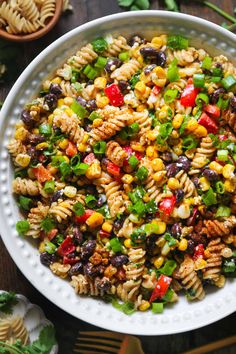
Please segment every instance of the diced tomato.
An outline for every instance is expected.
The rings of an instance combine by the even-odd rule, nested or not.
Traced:
[[[194,85],[189,83],[185,88],[181,96],[180,101],[181,105],[185,107],[194,107],[195,105],[195,101],[199,91],[199,89],[194,87]]]
[[[162,212],[166,215],[170,215],[172,212],[176,203],[176,197],[174,194],[172,197],[164,198],[159,205],[159,210]]]
[[[75,216],[75,218],[76,222],[81,223],[85,223],[85,222],[94,212],[94,210],[87,209],[86,211],[85,209],[85,213],[81,216]]]
[[[68,264],[73,265],[77,263],[78,261],[78,259],[74,258],[69,258],[68,256],[64,256],[63,259],[63,264]]]
[[[71,237],[69,236],[67,236],[65,240],[62,242],[57,251],[58,254],[63,257],[64,256],[65,256],[74,251],[75,251],[76,248]]]
[[[58,231],[58,229],[53,229],[47,233],[47,237],[50,241],[57,235]]]
[[[40,183],[43,183],[52,179],[52,177],[49,171],[42,165],[41,165],[38,167],[33,168],[33,171],[36,178]]]
[[[105,238],[109,238],[110,237],[110,233],[106,232],[107,231],[100,230],[99,233],[99,235],[101,239]]]
[[[197,245],[194,249],[194,253],[193,258],[195,260],[197,260],[199,257],[204,258],[204,245],[202,244]]]
[[[152,302],[156,300],[157,299],[161,300],[165,295],[172,281],[172,278],[169,277],[162,274],[161,274],[151,295],[149,302]]]
[[[111,104],[112,105],[118,107],[118,106],[122,106],[124,103],[124,97],[120,90],[120,89],[117,84],[112,83],[114,84],[112,84],[104,89],[104,91],[107,97],[108,97]]]
[[[96,160],[94,153],[92,153],[88,154],[84,159],[83,162],[90,165],[94,162],[95,158]]]
[[[204,109],[205,112],[209,114],[212,118],[219,118],[220,116],[220,114],[221,112],[219,107],[215,105],[208,104]]]
[[[218,137],[220,141],[222,141],[227,140],[227,136],[225,135],[219,135]]]
[[[77,154],[77,150],[78,152],[76,145],[74,143],[70,142],[69,141],[68,147],[66,149],[66,155],[70,157],[72,157]]]
[[[140,161],[144,155],[143,153],[135,151],[135,157]]]
[[[120,167],[112,162],[109,161],[107,165],[107,171],[108,173],[114,175],[112,176],[120,177],[121,171],[120,172]]]
[[[154,86],[152,89],[152,92],[154,95],[158,95],[160,93],[161,89],[162,88],[158,86]]]
[[[204,111],[201,115],[200,120],[199,118],[198,123],[206,128],[208,133],[211,133],[216,134],[218,130],[218,127],[214,120],[208,116]]]

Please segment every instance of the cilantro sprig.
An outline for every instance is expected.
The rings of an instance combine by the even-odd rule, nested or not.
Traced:
[[[17,304],[18,302],[16,295],[14,292],[4,292],[0,294],[0,312],[3,312],[7,314],[12,314],[12,310],[13,306]]]

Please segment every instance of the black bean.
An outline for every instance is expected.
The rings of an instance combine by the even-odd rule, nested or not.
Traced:
[[[103,207],[101,206],[106,202],[107,198],[106,200],[106,195],[105,194],[101,194],[101,196],[100,194],[97,202],[97,206],[99,207]]]
[[[83,127],[86,132],[90,132],[92,128],[91,121],[90,120],[85,118],[83,124],[84,122]]]
[[[70,268],[68,275],[69,273],[69,276],[77,275],[79,274],[83,274],[83,272],[84,268],[82,263],[80,262],[79,262],[75,264]]]
[[[195,244],[194,243],[192,240],[188,240],[187,252],[188,254],[193,255],[194,253]]]
[[[50,93],[46,95],[45,94],[44,100],[44,104],[49,107],[47,108],[51,111],[56,108],[57,104],[57,96],[54,94]]]
[[[96,241],[94,240],[89,240],[87,241],[82,245],[81,250],[81,258],[84,260],[90,257],[93,253],[96,247]]]
[[[63,198],[64,193],[63,190],[59,190],[57,191],[53,194],[51,198],[51,202],[54,202],[61,198]]]
[[[29,111],[27,110],[23,110],[21,114],[21,119],[23,122],[28,128],[32,128],[35,124],[35,122],[32,116],[31,116]]]
[[[171,228],[171,232],[172,236],[177,237],[181,236],[182,228],[180,223],[175,223]]]
[[[195,176],[192,181],[193,181],[194,185],[197,189],[200,187],[199,182],[199,178]]]
[[[79,96],[76,98],[76,100],[82,107],[86,108],[87,105],[87,101],[83,98]]]
[[[38,144],[45,141],[46,139],[45,137],[39,134],[30,134],[30,135],[27,140],[28,140],[28,142],[35,145],[36,144]]]
[[[108,278],[104,277],[101,279],[97,279],[95,282],[96,286],[98,289],[106,292],[107,291],[111,288],[111,282]]]
[[[97,109],[97,105],[95,100],[93,99],[88,101],[87,100],[86,109],[90,112],[91,112]]]
[[[207,169],[204,169],[203,173],[202,173],[204,177],[208,179],[210,182],[214,182],[218,180],[219,179],[219,175],[214,171],[206,168]]]
[[[167,176],[168,178],[173,177],[182,169],[175,163],[172,163],[166,166],[167,173]]]
[[[48,252],[44,252],[40,254],[40,262],[44,265],[48,267],[54,262],[55,262],[57,258],[56,255],[47,253]]]
[[[146,238],[146,244],[147,252],[150,254],[152,254],[154,250],[156,247],[156,242],[159,236],[154,234],[150,235],[150,236]]]
[[[164,161],[168,163],[172,162],[173,158],[172,159],[172,154],[170,152],[166,152],[162,154],[162,158]]]
[[[141,44],[145,41],[144,40],[141,36],[137,35],[132,36],[128,41],[128,43],[131,47],[136,43]]]
[[[87,187],[86,185],[86,190],[87,194],[94,194],[92,195],[96,194],[96,187],[93,185],[88,185]]]
[[[58,97],[60,97],[62,94],[62,89],[60,85],[55,83],[53,83],[50,85],[49,92],[57,96]]]
[[[178,203],[183,200],[184,196],[184,191],[182,189],[178,189],[175,191],[176,201]]]
[[[113,71],[121,66],[123,62],[120,59],[116,58],[109,58],[107,61],[105,68],[105,71],[108,73],[112,73]]]
[[[165,65],[166,61],[166,55],[163,51],[159,51],[156,49],[152,47],[145,47],[140,49],[140,52],[143,57],[149,59],[153,59],[157,65],[162,67]]]
[[[91,263],[87,263],[84,267],[84,274],[92,278],[96,277],[97,276],[102,275],[104,272],[104,268],[105,270],[104,266],[95,266]]]
[[[73,229],[73,236],[76,244],[81,246],[83,243],[83,235],[82,233],[77,226],[74,226]]]
[[[144,68],[144,73],[145,75],[149,75],[156,66],[156,64],[151,64],[147,66]]]
[[[236,112],[236,96],[233,96],[230,100],[230,107],[233,112]]]
[[[128,82],[124,80],[120,80],[119,82],[118,80],[118,85],[123,94],[125,94],[129,92],[131,88]]]
[[[177,167],[181,168],[179,169],[186,171],[184,172],[188,172],[190,168],[191,164],[188,158],[187,157],[182,155],[181,157],[180,155],[177,161]]]
[[[112,257],[110,261],[111,261],[111,264],[115,267],[119,267],[128,263],[129,261],[129,260],[128,256],[124,255],[116,255]]]
[[[124,218],[118,218],[120,219],[116,219],[113,224],[113,229],[114,233],[116,233],[120,230],[123,225],[124,221]]]
[[[223,95],[226,92],[224,88],[219,88],[218,90],[217,88],[211,96],[211,103],[216,104],[219,99],[219,97]]]
[[[37,160],[36,163],[38,162],[39,154],[40,156],[40,152],[39,150],[35,150],[37,149],[33,146],[29,146],[31,147],[27,148],[27,153],[31,158],[31,162],[32,164],[33,160]]]
[[[198,233],[191,233],[189,236],[189,238],[193,241],[195,246],[197,246],[199,244],[203,244],[205,246],[207,242],[207,240],[205,236],[200,234],[201,233],[196,234]]]

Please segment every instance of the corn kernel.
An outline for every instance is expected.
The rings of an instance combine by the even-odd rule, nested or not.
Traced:
[[[222,173],[224,177],[224,178],[228,179],[232,179],[235,175],[234,174],[234,168],[235,170],[234,166],[230,164],[226,164],[223,168]]]
[[[28,154],[18,154],[15,160],[15,161],[19,166],[23,167],[27,167],[29,165],[31,158]]]
[[[199,125],[194,132],[194,136],[195,135],[200,138],[202,137],[206,137],[208,133],[206,128],[204,126],[200,125]]]
[[[45,80],[43,83],[43,90],[45,90],[45,91],[49,90],[51,83],[49,80]]]
[[[48,170],[51,175],[55,175],[58,171],[58,168],[54,167],[55,166],[51,166],[47,168],[49,169]]]
[[[47,142],[43,142],[38,144],[37,144],[35,148],[37,149],[35,150],[43,150],[48,148],[48,143]]]
[[[210,183],[208,179],[204,177],[203,177],[199,178],[199,180],[200,186],[202,191],[206,191],[209,190],[210,186]]]
[[[64,105],[64,99],[62,98],[58,100],[57,105],[59,107],[60,107]]]
[[[147,134],[147,136],[148,140],[153,141],[155,141],[158,135],[159,134],[157,130],[150,130]]]
[[[24,141],[26,138],[28,134],[28,130],[27,130],[23,127],[22,126],[18,128],[15,132],[15,139],[17,140]]]
[[[146,108],[147,107],[143,104],[140,104],[136,109],[137,112],[143,112]],[[128,124],[130,124],[129,122]]]
[[[172,124],[173,128],[176,129],[180,128],[181,125],[183,121],[184,117],[182,114],[176,114],[173,119]]]
[[[102,224],[104,219],[103,215],[101,213],[95,212],[86,220],[86,223],[89,227],[94,228],[95,228]]]
[[[158,172],[157,172],[152,175],[153,179],[157,182],[159,182],[163,180],[166,174],[166,171],[160,171]]]
[[[130,239],[125,239],[124,244],[125,247],[128,248],[132,248],[131,241]]]
[[[141,311],[145,311],[149,309],[151,305],[150,304],[148,301],[144,300],[143,299],[142,304],[137,308]]]
[[[209,164],[209,168],[214,171],[218,173],[219,174],[221,174],[223,170],[223,166],[216,162],[217,161],[213,161]]]
[[[77,193],[77,189],[75,187],[71,186],[66,186],[64,189],[64,194],[69,198],[73,198],[75,197]]]
[[[159,256],[159,257],[155,259],[154,263],[153,263],[156,268],[159,269],[163,264],[165,260],[166,259],[162,256]]]
[[[51,83],[53,83],[60,84],[62,80],[60,77],[55,77],[52,81],[51,79]]]
[[[85,133],[82,140],[82,143],[86,143],[87,142],[89,138],[89,134]]]
[[[46,252],[45,251],[45,243],[43,240],[41,243],[40,241],[39,248],[38,249],[40,253]]]
[[[206,267],[207,263],[203,258],[199,257],[198,257],[195,262],[194,266],[194,270],[200,270]]]
[[[131,143],[131,148],[136,151],[140,152],[144,152],[145,150],[145,146],[144,146],[139,143],[133,143],[135,142]]]
[[[224,183],[225,191],[228,192],[233,193],[235,190],[236,184],[234,180],[226,180]]]
[[[166,223],[157,219],[155,221],[155,219],[151,222],[158,225],[158,231],[157,229],[156,234],[160,235],[164,233],[165,233],[166,229]]]
[[[64,104],[67,106],[71,106],[73,102],[74,101],[72,97],[67,96],[67,97],[64,98]]]
[[[63,139],[61,142],[60,140],[59,147],[64,150],[65,149],[68,147],[69,141],[68,139]]]
[[[179,189],[180,188],[180,184],[178,180],[179,179],[173,178],[169,178],[168,181],[168,187],[173,190]]]
[[[112,225],[110,223],[106,222],[105,221],[102,225],[102,230],[109,233],[112,231]]]
[[[143,93],[144,94],[146,90],[146,84],[145,86],[144,82],[140,81],[138,82],[137,82],[135,86],[135,91],[136,89],[139,93]]]
[[[68,107],[68,108],[65,109],[65,112],[70,118],[74,113],[72,109]]]
[[[151,161],[151,166],[155,172],[157,172],[161,171],[165,169],[165,166],[163,162],[160,158],[156,158]]]
[[[156,144],[156,147],[157,151],[162,152],[166,151],[168,148],[166,145],[158,144]]]
[[[224,287],[226,279],[224,275],[220,275],[219,279],[218,279],[214,282],[214,286],[215,285],[220,288]]]
[[[68,157],[69,156],[63,155],[64,161],[67,163],[71,162],[70,161]]]
[[[81,142],[78,146],[79,153],[80,152],[85,152],[87,149],[87,145],[82,143]]]
[[[32,131],[33,134],[39,134],[39,129],[38,128],[34,128]]]
[[[51,113],[48,117],[48,123],[51,125],[53,125],[54,115],[52,114]]]
[[[127,184],[131,184],[133,182],[134,178],[132,175],[128,174],[124,174],[121,179],[123,183]]]
[[[97,77],[94,82],[94,87],[100,89],[104,89],[106,87],[107,81],[105,77]]]
[[[109,98],[105,96],[100,96],[102,95],[97,94],[96,99],[96,103],[98,108],[103,108],[109,104]]]
[[[103,120],[101,118],[98,118],[94,119],[93,123],[93,127],[99,127],[103,124]]]
[[[100,163],[95,162],[93,163],[92,163],[86,171],[86,174],[85,174],[88,179],[95,179],[100,177],[101,175],[101,168]]]
[[[178,248],[180,251],[186,251],[188,244],[188,243],[187,239],[183,238],[182,238],[179,243]]]
[[[197,129],[199,125],[198,122],[194,119],[190,119],[190,120],[187,124],[186,128],[189,132],[193,132]]]
[[[156,147],[150,146],[148,146],[146,150],[146,156],[150,158],[151,159],[157,158],[157,152],[155,148]]]

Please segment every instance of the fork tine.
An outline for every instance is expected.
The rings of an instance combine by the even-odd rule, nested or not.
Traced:
[[[88,342],[93,343],[102,344],[113,347],[118,348],[120,348],[121,343],[116,340],[114,342],[114,340],[98,338],[86,337],[88,338],[82,337],[80,337],[77,341],[78,344],[84,342]]]
[[[103,331],[80,331],[79,334],[80,335],[90,336],[99,337],[109,338],[118,340],[122,341],[124,338],[124,334],[119,333],[115,332]]]
[[[87,348],[90,349],[94,349],[98,350],[97,353],[108,354],[114,353],[117,354],[119,349],[120,348],[113,348],[101,345],[98,345],[94,346],[90,344],[82,343],[80,345],[76,345],[76,348],[74,348],[78,350],[81,349],[83,350]],[[100,350],[102,351],[99,351]]]

